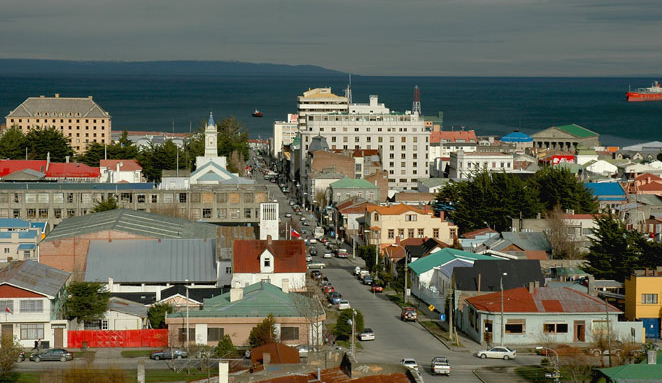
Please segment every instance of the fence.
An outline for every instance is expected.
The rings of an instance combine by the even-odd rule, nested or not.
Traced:
[[[75,348],[90,347],[93,348],[127,348],[150,347],[164,347],[168,346],[168,329],[145,329],[143,330],[123,330],[119,331],[99,330],[68,331],[68,348]]]

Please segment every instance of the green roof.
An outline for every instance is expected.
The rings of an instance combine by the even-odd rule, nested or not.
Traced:
[[[336,189],[349,189],[353,188],[360,189],[378,189],[378,187],[370,182],[364,179],[354,179],[347,177],[340,180],[334,182],[330,184],[330,187]]]
[[[259,282],[243,288],[243,298],[234,302],[230,302],[230,292],[204,300],[203,309],[199,310],[189,311],[189,317],[265,317],[271,314],[275,317],[300,317],[303,315],[297,310],[296,299],[311,299],[297,293],[285,293],[278,287],[266,282]],[[179,312],[168,315],[170,317],[185,317],[186,312]],[[306,307],[315,307],[312,305],[306,304]],[[324,314],[320,311],[320,315]]]
[[[554,164],[553,167],[563,168],[567,169],[570,173],[574,174],[578,173],[580,169],[583,169],[583,166],[579,164],[574,163],[560,162],[562,163]]]
[[[414,272],[419,275],[439,266],[443,265],[456,259],[472,261],[479,260],[495,260],[495,258],[491,256],[473,253],[451,248],[445,248],[413,262],[409,264],[409,268]]]
[[[571,125],[556,126],[557,129],[565,132],[580,138],[586,138],[591,137],[598,136],[598,134],[585,128],[575,124],[569,124]]]
[[[557,267],[556,270],[556,274],[560,276],[571,276],[580,275],[578,276],[587,275],[591,275],[578,267]]]
[[[656,364],[627,364],[621,366],[599,369],[600,372],[616,383],[637,383],[658,382],[662,381],[662,365]]]

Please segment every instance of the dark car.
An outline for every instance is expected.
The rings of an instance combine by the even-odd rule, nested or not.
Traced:
[[[312,248],[309,250],[309,254],[312,256],[316,256],[317,254],[317,250],[316,248]]]
[[[29,359],[34,362],[47,361],[59,361],[64,362],[73,360],[73,354],[65,349],[48,349],[41,352],[31,354]]]
[[[178,359],[187,358],[189,354],[184,350],[174,349],[171,354],[171,349],[164,349],[162,350],[153,352],[150,356],[150,358],[155,360],[166,359],[173,359],[174,354],[174,359]]]

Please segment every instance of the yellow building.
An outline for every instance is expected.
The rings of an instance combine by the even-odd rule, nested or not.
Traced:
[[[452,245],[458,231],[456,226],[444,220],[443,211],[441,217],[435,217],[433,210],[430,206],[426,206],[422,209],[403,204],[388,206],[368,206],[365,213],[364,230],[370,230],[367,238],[371,244],[383,247],[396,243],[396,236],[402,240],[408,238],[432,238],[437,239],[447,244]]]
[[[20,128],[25,135],[31,128],[40,127],[53,127],[59,130],[65,137],[70,139],[73,150],[78,154],[84,153],[89,143],[111,144],[111,115],[101,108],[90,96],[83,98],[60,97],[58,93],[53,97],[30,97],[9,113],[6,117],[6,127],[10,128],[16,126]]]
[[[643,322],[647,338],[660,338],[660,320],[662,316],[662,302],[660,299],[662,295],[662,267],[657,267],[657,270],[636,270],[634,274],[625,280],[625,315],[627,319],[631,321],[636,320]]]

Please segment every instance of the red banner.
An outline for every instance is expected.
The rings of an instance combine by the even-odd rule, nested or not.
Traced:
[[[123,330],[119,331],[101,330],[68,331],[68,348],[80,348],[84,346],[92,348],[113,348],[164,347],[168,346],[168,329],[145,329],[143,330]]]

